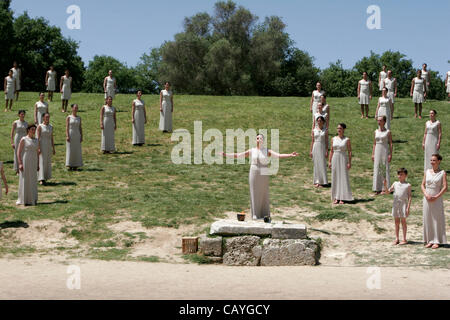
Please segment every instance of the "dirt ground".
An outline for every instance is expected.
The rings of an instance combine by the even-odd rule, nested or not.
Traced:
[[[36,249],[34,253],[19,256],[5,255],[0,260],[0,299],[252,299],[450,299],[450,252],[448,246],[431,253],[421,243],[421,226],[414,223],[409,225],[409,239],[411,243],[405,246],[392,246],[392,222],[389,218],[378,221],[377,226],[387,231],[378,234],[373,225],[366,221],[351,223],[342,220],[318,221],[311,219],[316,213],[298,208],[282,208],[279,213],[273,213],[274,221],[284,220],[289,223],[305,223],[308,228],[308,236],[323,239],[323,248],[319,267],[228,267],[221,265],[199,265],[186,263],[181,254],[181,236],[200,235],[208,225],[200,226],[186,225],[177,229],[160,227],[147,229],[137,222],[123,221],[111,224],[109,228],[117,234],[127,233],[144,235],[132,246],[131,257],[159,257],[159,263],[124,261],[106,261],[73,258],[74,252],[87,250],[74,239],[61,232],[62,223],[51,220],[42,220],[29,223],[28,228],[10,228],[1,230],[1,237],[6,237],[13,244]],[[67,289],[68,265],[75,265],[80,268],[81,290]],[[227,212],[226,217],[236,220],[236,212]],[[65,251],[54,250],[64,246]],[[380,269],[367,269],[374,266]]]

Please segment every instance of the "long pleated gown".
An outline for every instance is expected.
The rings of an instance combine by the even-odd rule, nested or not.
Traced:
[[[22,138],[26,136],[27,132],[28,123],[25,121],[21,122],[20,120],[16,120],[15,122],[16,126],[15,130],[14,143],[15,148],[14,151],[14,169],[17,173],[19,170],[19,168],[17,156],[17,152],[19,144]]]
[[[443,244],[447,243],[445,218],[443,202],[443,196],[432,202],[427,201],[425,197],[423,199],[423,231],[424,243]],[[434,174],[433,168],[426,171],[426,193],[432,196],[439,193],[443,186],[444,170]]]
[[[441,123],[437,119],[434,123],[430,120],[426,122],[426,132],[427,132],[425,141],[424,160],[424,171],[425,171],[432,168],[430,161],[432,155],[438,153],[437,146],[438,141],[439,133],[438,125]]]
[[[134,102],[135,107],[134,118],[135,122],[133,124],[132,140],[132,144],[144,144],[145,142],[145,114],[144,110],[145,106],[145,102],[143,100],[135,99]]]
[[[115,128],[114,116],[115,108],[112,106],[105,105],[104,108],[103,126],[101,144],[101,150],[104,151],[115,152],[115,133],[114,126]]]
[[[322,130],[317,128],[313,130],[314,138],[314,142],[312,152],[313,162],[314,166],[313,175],[313,180],[314,184],[324,185],[328,185],[327,174],[327,160],[325,156],[327,150],[326,141],[327,129],[325,128]]]
[[[383,182],[385,178],[388,186],[390,186],[389,161],[388,162],[389,150],[389,130],[381,131],[378,128],[375,132],[375,139],[376,143],[374,157],[373,187],[373,191],[381,192],[383,189]]]
[[[52,125],[46,125],[42,123],[40,126],[40,139],[39,137],[40,150],[41,152],[39,156],[39,166],[38,181],[46,181],[51,179],[52,175],[52,150],[53,152],[51,140],[53,129]]]
[[[83,165],[82,155],[81,136],[81,132],[80,128],[81,122],[81,118],[77,116],[77,117],[70,115],[68,116],[69,120],[69,142],[66,141],[66,167],[75,168],[82,167]]]
[[[19,178],[18,200],[17,200],[16,204],[21,205],[36,205],[38,198],[37,186],[38,164],[38,156],[37,152],[39,144],[38,140],[27,136],[26,136],[21,140],[24,141],[24,147],[21,155],[22,159],[23,167],[23,171],[20,171]]]
[[[332,200],[350,201],[354,200],[352,194],[350,186],[349,175],[347,165],[349,161],[348,156],[348,151],[347,146],[348,138],[344,137],[342,140],[339,136],[335,136],[332,141],[333,154],[332,163]]]
[[[264,148],[264,149],[253,148],[251,151],[251,164],[249,174],[250,197],[251,207],[251,212],[253,220],[262,219],[265,217],[270,217],[269,185],[269,176],[266,172],[269,161],[268,154],[268,150]]]
[[[172,130],[172,104],[171,100],[172,94],[173,96],[172,91],[162,90],[163,99],[162,102],[162,112],[160,112],[160,117],[159,130],[163,131],[167,131],[171,132]]]

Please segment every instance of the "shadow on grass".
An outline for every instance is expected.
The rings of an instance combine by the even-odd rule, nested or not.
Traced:
[[[408,143],[408,141],[406,140],[394,140],[391,142],[399,144]]]
[[[372,198],[367,198],[369,199],[354,199],[353,201],[349,201],[345,203],[352,204],[365,203],[374,201],[376,199]]]
[[[55,146],[62,146],[66,144],[60,143],[55,143]]]
[[[86,169],[81,168],[81,169],[76,170],[79,171],[94,172],[103,172],[104,170],[105,169],[95,168],[84,168]]]
[[[28,224],[22,221],[6,221],[0,224],[0,230],[4,229],[13,228],[28,228],[29,226]]]
[[[78,184],[74,182],[46,182],[44,186],[73,186]]]
[[[2,162],[5,164],[12,164],[15,162],[11,160],[7,161]]]
[[[66,200],[55,200],[57,201],[42,202],[38,202],[37,206],[42,206],[58,204],[66,204],[70,202]]]
[[[114,155],[130,155],[135,153],[132,151],[120,151],[122,152],[117,152],[111,153]]]
[[[161,144],[147,144],[147,146],[154,147],[158,147],[163,145]]]

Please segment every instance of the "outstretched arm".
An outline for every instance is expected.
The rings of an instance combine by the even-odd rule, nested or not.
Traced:
[[[249,156],[250,152],[250,150],[247,150],[247,151],[240,153],[228,153],[220,152],[221,155],[225,157],[234,158],[238,158],[243,157],[247,158]]]
[[[270,156],[272,156],[276,158],[281,158],[279,159],[294,157],[298,156],[298,153],[294,152],[293,152],[289,154],[280,154],[272,150],[268,150],[269,157]]]

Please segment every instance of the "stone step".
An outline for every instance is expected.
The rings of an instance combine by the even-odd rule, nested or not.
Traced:
[[[271,237],[275,239],[303,239],[307,238],[307,229],[305,225],[301,224],[273,223],[267,223],[256,221],[247,221],[225,220],[220,220],[215,222],[211,226],[210,231],[210,235],[230,236],[251,235],[265,237]]]

